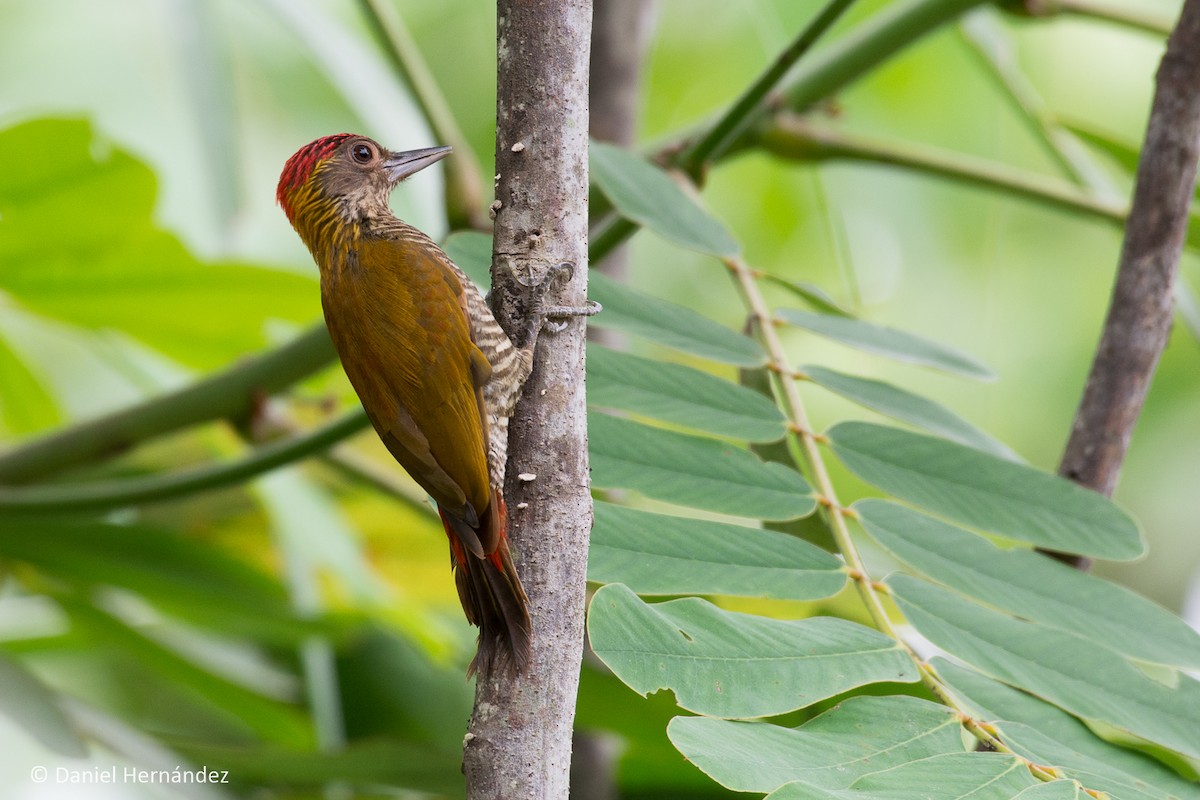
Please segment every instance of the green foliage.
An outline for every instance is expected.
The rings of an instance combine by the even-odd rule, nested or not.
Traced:
[[[813,226],[781,198],[785,181],[754,157],[733,168],[757,177],[753,196],[721,187],[707,212],[684,178],[633,154],[598,142],[592,148],[596,257],[640,225],[659,237],[639,244],[659,260],[634,289],[593,271],[588,294],[605,308],[592,324],[631,336],[638,355],[594,344],[588,349],[591,466],[598,500],[587,575],[597,587],[589,611],[590,644],[608,671],[585,664],[578,723],[623,738],[622,789],[645,796],[725,796],[720,789],[786,798],[1085,798],[1084,789],[1122,800],[1198,798],[1200,688],[1200,637],[1175,615],[1114,583],[1067,568],[1030,545],[1107,559],[1136,559],[1145,549],[1137,524],[1115,504],[1024,463],[1013,450],[931,397],[935,380],[918,373],[891,381],[855,374],[861,352],[880,357],[881,370],[926,366],[955,377],[990,380],[994,370],[958,348],[865,320],[856,289],[832,293],[806,280],[748,270],[765,246],[755,237],[810,238]],[[462,795],[459,761],[471,687],[461,678],[469,637],[444,636],[442,616],[411,599],[420,589],[406,565],[392,593],[378,575],[380,540],[359,538],[378,526],[388,538],[427,536],[423,509],[373,522],[358,487],[325,470],[286,469],[209,497],[213,483],[190,484],[167,505],[160,494],[121,495],[102,509],[77,502],[104,487],[160,489],[191,461],[233,453],[228,432],[206,429],[134,451],[130,457],[28,489],[77,501],[72,517],[48,503],[0,521],[0,712],[48,750],[74,756],[95,742],[141,763],[159,752],[232,771],[236,792],[301,798],[343,790]],[[10,435],[35,433],[184,381],[188,370],[222,368],[320,316],[312,277],[237,260],[202,260],[157,221],[155,173],[80,120],[36,120],[0,131],[0,425]],[[917,0],[891,5],[800,64],[773,101],[805,112],[978,0]],[[389,135],[422,138],[401,85],[370,49],[307,3],[270,12],[294,31],[346,105]],[[220,383],[186,402],[227,410],[204,415],[152,403],[92,453],[114,451],[200,420],[271,421],[247,395],[260,379]],[[221,160],[236,114],[205,74],[196,85],[222,219],[237,216],[234,155]],[[957,136],[940,91],[935,109],[921,106],[907,62],[877,75],[898,122]],[[70,373],[71,363],[29,345],[59,335],[73,342],[127,391],[103,393]],[[445,248],[481,286],[489,282],[490,236],[459,231]],[[283,351],[272,392],[310,374],[330,359],[317,327],[302,354]],[[1073,129],[1128,177],[1137,161],[1137,148],[1081,125]],[[1052,194],[1049,183],[985,182],[1091,215],[1090,194]],[[832,392],[840,415],[884,415],[921,432],[854,420],[814,426]],[[975,232],[955,208],[938,248],[953,251]],[[742,80],[740,59],[695,96],[718,97]],[[741,305],[705,273],[715,259],[740,280]],[[771,122],[756,117],[730,149],[754,149]],[[771,309],[740,334],[737,329],[759,299],[804,304]],[[790,533],[798,519],[837,546],[829,553]],[[710,59],[716,47],[691,33],[679,58]],[[1051,349],[1010,323],[1013,347]],[[884,275],[874,264],[842,263],[827,272]],[[298,417],[312,416],[302,389],[283,402]],[[797,26],[811,10],[785,2],[775,10]],[[1041,275],[1025,299],[1053,293],[1055,275]],[[1050,380],[1002,371],[1031,392]],[[779,326],[788,351],[776,352],[763,326]],[[884,551],[862,559],[860,529]],[[461,48],[429,48],[431,59],[459,59]],[[1036,402],[1015,411],[1036,429]],[[766,395],[749,387],[769,375]]]
[[[274,316],[295,322],[308,321],[318,313],[313,280],[297,274],[250,265],[201,263],[171,234],[156,226],[152,218],[156,182],[150,169],[125,152],[99,140],[85,121],[38,120],[11,128],[0,134],[0,214],[4,218],[5,236],[0,239],[0,288],[25,308],[54,319],[96,330],[119,330],[188,365],[212,368],[266,343],[262,310],[269,308]],[[30,158],[36,152],[54,153],[55,158]]]

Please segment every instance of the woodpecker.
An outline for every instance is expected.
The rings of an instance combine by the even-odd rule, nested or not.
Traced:
[[[390,212],[388,197],[397,183],[450,154],[449,146],[392,153],[368,137],[344,133],[317,139],[296,152],[286,163],[277,187],[277,200],[318,265],[323,312],[329,332],[346,373],[378,435],[392,455],[434,500],[449,540],[457,591],[468,621],[480,628],[478,650],[467,674],[503,663],[522,670],[528,662],[531,628],[527,597],[514,567],[507,540],[507,515],[503,495],[508,420],[531,370],[536,338],[546,317],[594,313],[589,309],[544,308],[542,296],[556,278],[571,276],[570,264],[559,264],[533,290],[531,319],[522,346],[516,346],[497,322],[481,292],[434,241]]]

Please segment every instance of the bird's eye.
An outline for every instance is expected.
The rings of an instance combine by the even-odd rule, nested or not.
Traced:
[[[374,159],[374,151],[368,144],[360,143],[353,146],[351,150],[352,159],[361,164],[368,164]]]

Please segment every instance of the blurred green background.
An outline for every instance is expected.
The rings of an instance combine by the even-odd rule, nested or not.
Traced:
[[[435,144],[351,2],[192,0],[0,0],[0,130],[46,116],[87,121],[94,131],[46,127],[1,156],[8,170],[48,175],[88,200],[65,204],[34,246],[56,252],[56,240],[88,242],[76,258],[12,272],[0,261],[1,445],[129,404],[280,341],[320,316],[314,266],[274,202],[275,181],[286,157],[316,136],[344,130],[365,133],[399,150]],[[1102,321],[1121,240],[1113,226],[890,168],[836,163],[814,167],[751,153],[719,165],[711,174],[703,200],[737,235],[754,267],[819,285],[867,318],[953,344],[989,363],[1001,378],[992,384],[972,384],[905,369],[808,337],[792,344],[801,359],[909,385],[984,428],[1036,465],[1052,470],[1063,448]],[[283,575],[298,606],[365,616],[392,633],[362,639],[341,663],[343,682],[373,663],[408,663],[436,689],[395,699],[411,740],[453,744],[463,727],[469,695],[459,676],[473,638],[460,618],[440,534],[429,516],[320,467],[284,469],[252,485],[150,509],[144,520]],[[1187,327],[1177,325],[1135,435],[1117,497],[1141,522],[1150,538],[1150,556],[1137,564],[1099,568],[1170,608],[1180,609],[1200,561],[1200,347]],[[928,143],[1047,173],[1055,168],[993,83],[957,27],[926,39],[845,92],[824,112],[852,130]],[[660,0],[640,105],[640,144],[661,144],[726,106],[810,18],[818,4],[809,0]],[[1162,42],[1152,35],[1084,19],[1022,20],[1003,17],[1024,73],[1056,116],[1137,146],[1143,130]],[[494,6],[482,0],[397,1],[398,7],[489,177],[494,128]],[[175,719],[161,708],[179,700],[142,693],[136,669],[92,670],[86,637],[28,656],[45,678],[167,735],[225,724],[213,718]],[[743,318],[720,264],[641,233],[632,241],[631,283],[738,328]],[[138,449],[103,474],[130,474],[237,452],[242,444],[222,427]],[[40,170],[71,152],[72,142],[113,161],[124,152],[150,166],[153,176],[133,164],[114,178],[115,191],[144,199],[147,208],[104,208],[105,186],[74,185],[70,168]],[[637,701],[627,690],[596,678],[586,682],[580,721],[623,731],[637,726],[633,713],[666,716],[669,700]],[[0,638],[63,637],[64,622],[54,604],[0,594]],[[258,654],[227,641],[208,650],[220,669],[285,698],[298,689]],[[438,174],[412,180],[392,198],[398,213],[436,236],[445,232]],[[0,715],[0,785],[15,786],[44,755],[42,745]],[[653,785],[658,764],[675,781],[688,770],[655,725],[623,777]],[[299,413],[304,422],[351,395],[339,370],[305,383]],[[98,259],[110,219],[137,228],[138,257],[123,248]],[[347,715],[353,733],[388,729],[375,697]],[[814,391],[811,412],[821,427],[859,411]],[[360,436],[355,450],[405,482],[370,436]],[[861,1],[834,31],[837,36],[888,3]],[[1200,288],[1198,259],[1186,253],[1182,278]],[[1129,187],[1115,167],[1106,173],[1120,197]],[[1137,4],[1169,13],[1177,2],[1142,0]]]

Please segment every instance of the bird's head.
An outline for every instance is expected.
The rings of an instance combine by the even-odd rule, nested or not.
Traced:
[[[445,157],[452,149],[445,146],[398,152],[389,151],[368,137],[343,133],[320,138],[301,148],[286,163],[277,187],[278,202],[298,231],[333,213],[340,215],[346,223],[356,224],[371,215],[388,213],[387,198],[392,188],[407,177]]]

